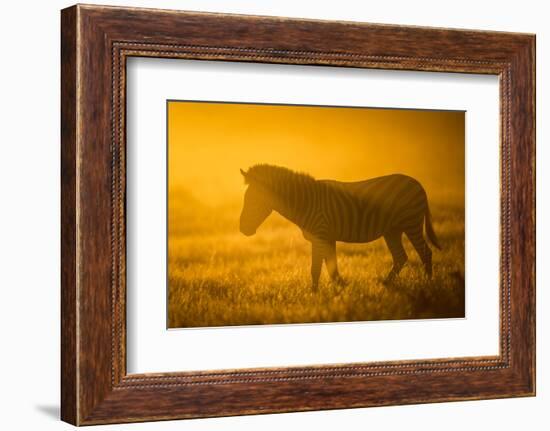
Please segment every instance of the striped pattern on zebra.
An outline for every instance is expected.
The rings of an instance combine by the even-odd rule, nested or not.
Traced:
[[[301,228],[305,239],[311,242],[312,250],[311,278],[313,290],[317,289],[323,261],[332,280],[341,285],[346,284],[338,272],[336,253],[336,241],[355,243],[367,243],[383,236],[393,259],[393,265],[385,281],[390,282],[397,276],[408,259],[402,243],[403,232],[407,235],[423,263],[427,277],[432,277],[432,252],[423,236],[423,226],[430,243],[440,249],[431,221],[431,216],[425,190],[417,180],[403,174],[395,174],[354,182],[342,182],[331,180],[317,180],[307,174],[295,172],[287,168],[263,164],[253,166],[246,172],[240,169],[248,187],[245,193],[243,208],[240,217],[240,231],[247,236],[253,235],[266,218],[275,211]]]

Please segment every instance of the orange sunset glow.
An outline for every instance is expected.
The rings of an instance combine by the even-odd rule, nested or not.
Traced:
[[[187,187],[192,184],[194,197],[210,205],[220,204],[242,197],[243,183],[238,171],[257,163],[270,163],[309,173],[317,178],[327,178],[350,181],[399,172],[414,176],[425,186],[430,197],[441,199],[464,199],[464,112],[354,108],[182,102],[168,102],[169,132],[169,187]]]

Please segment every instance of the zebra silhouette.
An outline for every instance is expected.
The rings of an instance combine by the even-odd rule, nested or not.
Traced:
[[[255,234],[257,229],[274,210],[301,228],[305,239],[311,242],[312,252],[311,277],[313,291],[317,290],[323,261],[332,280],[341,285],[345,284],[338,271],[336,255],[336,241],[352,243],[367,243],[383,236],[393,259],[393,265],[385,280],[390,283],[398,275],[408,258],[402,243],[403,232],[407,235],[423,263],[427,277],[432,277],[432,252],[423,236],[423,226],[432,245],[440,249],[432,224],[426,192],[418,181],[406,175],[395,174],[354,182],[342,182],[331,180],[316,180],[312,176],[282,167],[264,164],[258,164],[241,173],[248,185],[240,218],[240,231],[247,236]]]

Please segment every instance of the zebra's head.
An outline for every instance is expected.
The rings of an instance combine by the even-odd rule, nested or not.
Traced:
[[[252,176],[241,169],[241,172],[248,187],[245,193],[243,208],[240,217],[240,230],[244,235],[249,236],[254,235],[257,229],[270,214],[273,210],[272,200],[268,191],[263,185]]]

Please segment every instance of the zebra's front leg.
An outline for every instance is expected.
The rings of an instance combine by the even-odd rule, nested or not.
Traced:
[[[344,280],[340,275],[338,270],[336,252],[336,241],[331,241],[327,243],[327,248],[325,258],[325,260],[328,272],[333,282],[341,286],[345,286],[347,284]]]
[[[311,242],[312,246],[312,257],[311,272],[312,288],[313,292],[317,292],[322,265],[324,257],[324,247],[322,241],[314,240]]]

